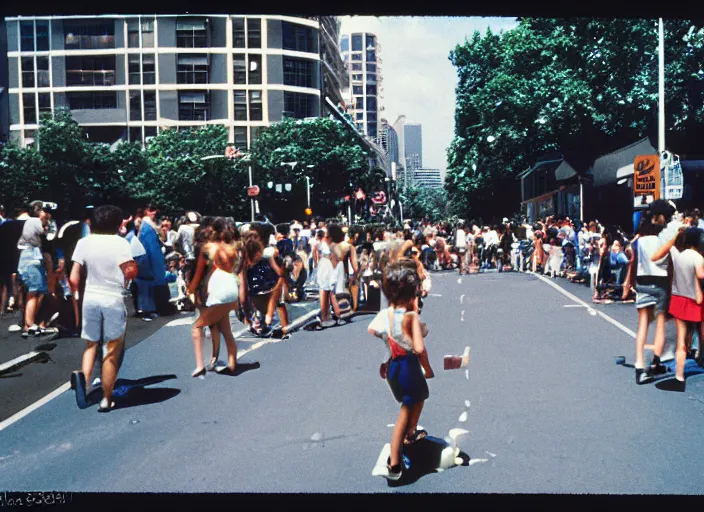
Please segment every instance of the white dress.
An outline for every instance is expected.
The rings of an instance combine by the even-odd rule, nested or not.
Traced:
[[[335,274],[330,257],[331,257],[331,250],[327,243],[321,242],[318,247],[319,254],[320,258],[318,263],[317,274],[317,283],[321,291],[332,291],[335,286]]]
[[[238,300],[238,284],[235,275],[224,271],[216,267],[210,277],[208,284],[208,297],[206,303],[207,307],[216,305],[229,304]]]

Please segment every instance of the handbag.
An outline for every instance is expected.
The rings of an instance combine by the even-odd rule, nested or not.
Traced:
[[[393,324],[393,309],[389,307],[389,323],[390,321],[389,331],[387,335],[387,340],[391,350],[391,357],[385,362],[380,365],[380,375],[382,379],[386,379],[388,374],[388,368],[392,359],[405,356],[407,355],[407,351],[395,342],[392,336]]]

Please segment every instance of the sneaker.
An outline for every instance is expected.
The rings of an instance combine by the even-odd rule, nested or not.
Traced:
[[[654,379],[654,377],[649,368],[645,369],[640,369],[636,368],[635,371],[636,379],[636,383],[640,385],[650,382]]]
[[[403,467],[400,463],[394,466],[390,466],[390,456],[387,460],[387,464],[388,474],[386,478],[393,481],[398,481],[402,475]]]
[[[141,319],[146,322],[151,322],[153,319],[151,317],[145,316]]]
[[[686,385],[686,381],[681,381],[676,378],[675,378],[673,383],[671,387],[672,391],[681,392],[685,392]]]

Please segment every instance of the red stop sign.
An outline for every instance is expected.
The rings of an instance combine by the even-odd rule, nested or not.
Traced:
[[[248,195],[249,197],[253,197],[258,196],[260,192],[260,188],[257,186],[255,185],[251,187],[248,187],[247,192],[248,190]]]

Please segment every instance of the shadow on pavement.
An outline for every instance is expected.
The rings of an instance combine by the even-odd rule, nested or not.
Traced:
[[[234,377],[239,376],[248,371],[259,369],[261,365],[259,362],[246,363],[242,363],[238,362],[236,365],[234,373],[227,370],[218,373],[218,375],[222,375]]]
[[[411,462],[409,470],[404,470],[400,479],[396,481],[387,480],[389,487],[400,487],[412,484],[416,482],[421,478],[430,474],[438,473],[442,465],[443,452],[449,445],[443,440],[429,435],[427,438],[420,440],[413,444],[403,447],[403,452]],[[461,451],[457,456],[463,460],[462,466],[469,466],[470,456]]]
[[[0,374],[0,379],[5,378],[13,378],[20,377],[24,374],[20,373],[15,373],[17,374],[10,374],[4,375]]]
[[[176,396],[182,391],[180,389],[172,388],[164,388],[146,389],[145,387],[163,382],[168,380],[177,379],[175,374],[153,376],[134,380],[117,378],[112,396],[115,403],[115,409],[119,409],[163,402]],[[102,387],[99,385],[91,390],[86,398],[86,400],[89,406],[95,405],[99,403],[103,397]]]
[[[56,348],[57,344],[55,343],[46,343],[37,346],[33,349],[36,351],[50,351]]]

